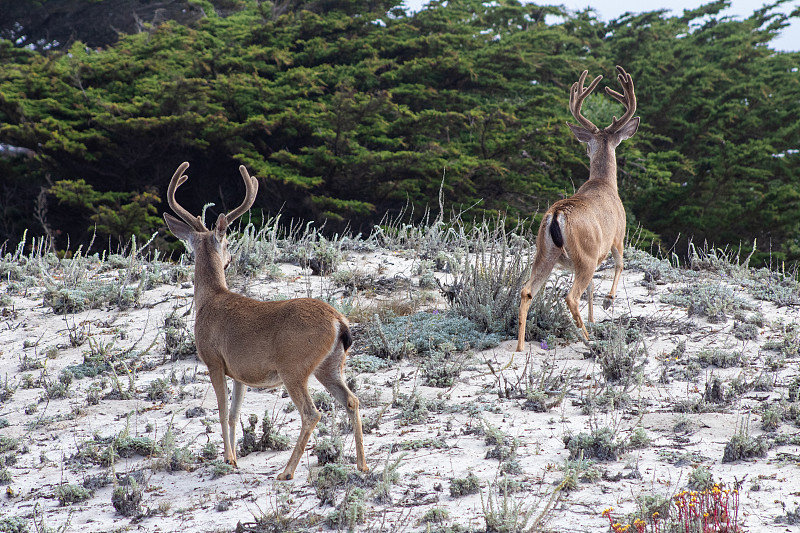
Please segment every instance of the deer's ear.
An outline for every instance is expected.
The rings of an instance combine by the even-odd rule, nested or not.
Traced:
[[[163,217],[170,231],[178,238],[188,242],[195,232],[189,225],[182,221],[167,213],[163,213]]]
[[[633,136],[637,132],[640,121],[640,117],[633,117],[630,121],[623,126],[616,134],[619,138],[619,143]]]
[[[220,214],[216,222],[214,229],[215,235],[218,241],[222,242],[225,237],[226,233],[229,223],[227,216],[224,214]]]
[[[593,138],[593,134],[586,129],[580,126],[574,125],[570,123],[567,123],[568,126],[579,141],[583,143],[588,143]]]

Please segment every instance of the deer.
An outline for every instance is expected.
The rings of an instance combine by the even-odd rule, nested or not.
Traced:
[[[558,265],[574,272],[573,284],[565,299],[574,321],[588,342],[589,335],[579,311],[579,298],[588,289],[588,320],[594,322],[593,308],[594,272],[611,251],[614,262],[614,275],[610,291],[604,300],[604,308],[608,308],[614,300],[618,283],[623,269],[623,247],[626,225],[626,214],[618,193],[616,149],[620,143],[634,135],[641,119],[633,116],[636,110],[636,100],[632,78],[621,66],[616,66],[617,76],[623,92],[617,92],[606,86],[606,93],[623,104],[625,111],[620,119],[613,117],[610,125],[601,130],[581,114],[582,101],[596,88],[603,76],[599,75],[585,88],[585,81],[589,71],[584,70],[578,81],[571,86],[569,108],[579,125],[566,123],[579,142],[585,143],[590,163],[588,179],[573,196],[553,203],[542,218],[537,235],[537,246],[529,279],[522,285],[519,311],[517,351],[524,351],[527,314],[534,295],[542,288],[554,267]]]
[[[354,432],[357,467],[362,472],[368,471],[363,446],[363,436],[358,399],[346,385],[343,373],[346,357],[353,340],[347,319],[330,305],[318,299],[302,298],[279,301],[259,301],[228,290],[225,272],[231,261],[226,234],[228,227],[254,204],[258,188],[257,179],[250,176],[244,165],[238,167],[246,188],[245,198],[241,205],[228,213],[219,215],[213,229],[207,229],[199,216],[194,217],[178,203],[175,196],[177,188],[189,178],[184,173],[190,164],[184,161],[172,176],[167,192],[168,204],[181,220],[167,213],[163,215],[169,230],[177,237],[189,243],[195,255],[194,300],[196,315],[194,330],[198,357],[207,367],[218,405],[226,463],[237,466],[236,445],[236,428],[246,387],[273,388],[284,385],[301,418],[301,431],[288,463],[276,479],[291,480],[309,439],[321,416],[308,392],[308,382],[312,374],[346,410]],[[227,376],[233,379],[230,410],[227,404],[228,397]]]

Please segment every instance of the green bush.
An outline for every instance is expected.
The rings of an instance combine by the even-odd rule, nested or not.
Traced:
[[[576,459],[582,457],[588,459],[596,458],[601,461],[616,461],[619,455],[625,451],[625,443],[617,439],[615,432],[606,426],[595,430],[590,434],[584,433],[580,433],[576,436],[568,436],[564,438],[565,445],[570,454],[570,459]]]
[[[63,484],[56,487],[55,494],[61,506],[65,506],[74,503],[85,501],[92,497],[92,492],[84,487],[68,484]]]
[[[451,478],[450,483],[450,495],[455,498],[473,494],[477,494],[480,490],[480,481],[474,473],[469,472],[467,476],[463,478]]]
[[[500,341],[500,335],[482,333],[474,323],[467,319],[451,313],[435,313],[422,312],[407,316],[391,318],[384,323],[376,316],[369,324],[366,331],[367,350],[375,356],[396,360],[415,354],[428,356],[433,352],[451,351],[480,350],[497,346]]]

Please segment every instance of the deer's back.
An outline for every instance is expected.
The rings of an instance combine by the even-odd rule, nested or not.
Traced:
[[[302,373],[298,366],[314,368],[336,345],[342,324],[346,324],[344,317],[330,305],[317,299],[306,298],[277,301],[258,301],[231,292],[198,310],[195,331],[196,342],[202,359],[209,365],[209,358],[223,359],[226,366],[226,373],[235,379],[242,381],[239,376],[247,375],[249,379],[245,383],[268,381],[274,373],[293,367]],[[238,363],[236,368],[230,362],[234,357]]]

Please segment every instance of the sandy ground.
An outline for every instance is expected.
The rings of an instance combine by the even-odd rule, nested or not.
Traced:
[[[685,487],[694,468],[703,466],[728,487],[740,486],[739,524],[748,532],[794,531],[785,519],[800,503],[800,446],[774,444],[764,456],[722,463],[725,446],[737,432],[774,439],[762,429],[762,407],[786,398],[789,384],[800,374],[797,357],[781,358],[763,344],[783,338],[785,326],[797,321],[797,310],[755,299],[736,283],[710,271],[648,288],[642,284],[643,273],[629,268],[623,275],[615,306],[606,311],[600,304],[612,270],[597,272],[596,322],[639,316],[650,325],[642,343],[642,377],[626,387],[627,403],[585,408],[605,390],[601,367],[582,342],[543,347],[530,341],[526,352],[513,354],[513,338],[480,353],[460,354],[465,366],[452,388],[437,388],[421,385],[419,358],[404,359],[376,372],[356,374],[363,419],[374,427],[363,437],[369,466],[375,476],[365,487],[366,516],[358,531],[425,531],[428,527],[486,531],[485,506],[504,503],[497,490],[503,461],[486,455],[495,447],[486,443],[486,428],[494,428],[516,444],[516,469],[507,476],[516,483],[504,501],[535,518],[565,474],[565,437],[608,426],[619,439],[627,439],[642,427],[651,442],[609,461],[595,461],[573,490],[563,492],[547,514],[548,531],[605,532],[609,523],[600,513],[610,506],[618,518],[636,510],[640,497],[670,497]],[[233,531],[240,522],[251,529],[257,518],[277,515],[298,529],[329,530],[324,520],[335,507],[320,500],[313,481],[319,470],[313,450],[323,436],[317,429],[292,481],[276,482],[291,451],[259,451],[241,458],[236,471],[214,478],[214,460],[200,458],[207,443],[216,444],[220,460],[222,445],[215,398],[204,366],[194,357],[172,361],[165,348],[165,318],[178,314],[192,327],[192,282],[159,285],[144,292],[137,307],[121,310],[115,307],[58,315],[42,303],[43,286],[33,286],[22,292],[0,281],[0,293],[9,294],[0,329],[0,377],[14,393],[0,404],[0,418],[8,421],[0,436],[19,439],[17,448],[1,453],[7,475],[0,510],[0,525],[14,516],[27,523],[29,532],[45,527],[68,531]],[[729,286],[764,316],[756,339],[743,341],[733,335],[734,319],[715,324],[686,314],[688,310],[660,302],[673,289],[705,281]],[[81,444],[125,433],[159,442],[168,431],[200,460],[188,470],[165,471],[163,457],[125,456],[106,466],[76,460]],[[280,266],[283,276],[234,281],[231,288],[258,298],[340,296],[332,282],[288,263]],[[45,400],[41,379],[54,383],[63,369],[83,362],[85,354],[105,350],[110,356],[133,350],[146,353],[134,359],[129,373],[117,372],[118,387],[131,391],[131,399],[114,399],[115,380],[111,375],[73,379],[65,398]],[[543,413],[525,409],[525,398],[504,398],[497,392],[547,364],[558,374],[575,376],[562,402]],[[61,506],[56,491],[60,485],[82,485],[87,479],[106,474],[119,479],[140,471],[143,494],[139,516],[121,516],[111,503],[117,480],[96,488],[89,500]],[[299,416],[282,389],[247,391],[241,416],[268,414],[293,443],[299,432]],[[417,280],[413,254],[393,252],[351,253],[339,269],[373,273],[380,278]],[[680,413],[677,405],[702,398],[708,383],[717,376],[726,388],[734,381],[752,382],[763,375],[772,390],[747,389],[712,412]],[[692,379],[660,379],[666,368],[684,369],[703,349],[741,350],[744,358],[733,367],[701,366]],[[416,393],[442,406],[431,410],[423,423],[407,423],[392,402],[394,395]],[[451,479],[466,477],[471,472],[480,479],[481,493],[455,497],[450,494]],[[395,461],[398,476],[386,497],[376,498],[374,481]],[[322,418],[323,431],[336,433],[345,412],[340,407]],[[160,378],[169,384],[164,397],[149,399],[150,383]],[[428,524],[420,520],[432,509],[448,510],[444,523]],[[353,359],[363,354],[365,342],[356,323]],[[796,435],[798,425],[784,419],[776,434]],[[344,454],[350,459],[355,455],[351,433],[344,433]],[[364,294],[363,299],[404,299],[405,288],[394,295]],[[423,307],[444,312],[448,307],[439,295]],[[682,340],[686,351],[674,365],[668,359]],[[187,418],[187,409],[204,407],[206,416]],[[114,277],[115,271],[96,272],[89,278]],[[79,333],[86,339],[77,347],[69,339]],[[39,361],[45,368],[25,368],[24,362]],[[334,494],[336,504],[345,496],[343,488]],[[323,389],[312,379],[312,390]]]

